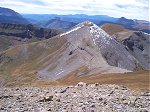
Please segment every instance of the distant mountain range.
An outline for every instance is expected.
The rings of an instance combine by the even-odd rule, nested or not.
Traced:
[[[30,24],[27,19],[23,18],[20,14],[10,9],[6,8],[4,8],[0,7],[0,52],[6,50],[11,47],[14,46],[22,44],[29,43],[46,39],[50,38],[58,34],[62,33],[62,31],[54,30],[56,29],[47,28],[43,28]]]
[[[24,18],[23,17],[23,16],[13,10],[6,8],[4,8],[0,7],[0,23],[9,23],[14,24],[12,23],[17,24],[29,24],[28,20]]]
[[[107,16],[101,15],[90,16],[81,14],[71,15],[63,15],[47,14],[40,15],[36,14],[27,14],[22,16],[24,17],[30,21],[31,23],[44,27],[49,27],[46,25],[49,25],[51,29],[52,27],[56,28],[59,27],[66,28],[61,30],[65,30],[71,28],[67,26],[72,26],[74,25],[88,20],[91,21],[99,26],[100,26],[106,23],[111,23],[124,26],[125,28],[133,30],[142,31],[148,33],[150,33],[150,22],[142,20],[128,19],[124,17],[119,18],[115,18]],[[57,19],[55,18],[59,18],[59,22]],[[63,24],[62,26],[60,25]],[[53,22],[54,21],[56,22]]]
[[[83,14],[67,15],[48,14],[22,14],[22,15],[10,9],[6,8],[4,8],[0,7],[0,23],[23,24],[30,24],[30,23],[39,27],[42,27],[54,29],[65,31],[68,30],[77,24],[88,20],[91,21],[97,25],[100,26],[106,23],[112,23],[123,26],[127,29],[141,31],[148,33],[150,33],[150,22],[142,20],[128,19],[124,17],[118,18],[116,18],[104,15],[95,15],[91,16]]]
[[[88,20],[94,22],[95,24],[99,24],[100,21],[108,21],[113,22],[117,20],[117,18],[112,17],[104,15],[97,15],[91,16],[83,14],[65,15],[49,14],[22,14],[23,17],[29,20],[31,21],[29,22],[37,23],[35,22],[40,23],[46,22],[57,17],[64,21],[72,22],[77,24]]]
[[[138,20],[127,19],[123,17],[120,18],[115,22],[114,23],[121,25],[128,29],[135,30],[144,31],[142,32],[150,33],[150,22],[146,21],[142,20],[144,21]]]

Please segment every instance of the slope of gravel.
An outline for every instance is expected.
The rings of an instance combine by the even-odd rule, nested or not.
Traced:
[[[139,92],[130,90],[127,88],[123,86],[111,85],[106,85],[92,84],[88,85],[84,83],[80,82],[75,86],[62,86],[64,87],[58,86],[42,88],[33,87],[11,88],[0,88],[0,112],[48,112],[46,111],[55,112],[113,112],[111,111],[118,112],[148,112],[150,109],[150,98],[149,100],[150,93],[148,92]]]
[[[87,75],[91,75],[99,73],[101,74],[116,73],[123,73],[130,72],[136,70],[137,70],[137,66],[138,63],[134,57],[126,50],[124,45],[121,44],[114,39],[110,36],[104,31],[96,25],[89,21],[85,21],[85,22],[79,24],[74,27],[70,30],[62,34],[60,34],[58,38],[60,39],[64,38],[66,41],[65,45],[61,47],[62,48],[57,50],[58,52],[55,56],[56,61],[48,62],[48,63],[46,67],[41,67],[37,72],[38,76],[42,79],[46,79],[55,80],[63,78],[63,76],[69,75],[73,72],[77,72],[77,74],[82,74],[82,76]],[[87,69],[82,71],[78,69],[83,67]],[[139,68],[138,70],[140,70],[140,66]]]

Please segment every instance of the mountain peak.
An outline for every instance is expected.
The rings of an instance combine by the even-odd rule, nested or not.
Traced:
[[[104,35],[108,35],[108,34],[95,24],[93,22],[89,21],[84,21],[86,22],[83,22],[75,26],[70,30],[60,35],[60,36],[64,36],[65,35],[70,34],[70,33],[82,28],[82,30],[87,29],[87,31],[88,31],[92,34],[93,33],[97,34],[96,33],[95,31],[100,32]],[[81,33],[82,33],[82,32],[81,31]]]
[[[82,25],[87,26],[93,26],[95,24],[93,22],[89,21],[85,21],[81,23],[80,22],[79,26],[84,26]]]
[[[84,21],[86,22],[83,22],[75,26],[70,30],[60,35],[60,37],[71,33],[72,32],[73,32],[86,26],[90,26],[88,27],[92,26],[96,25],[95,24],[89,21]]]
[[[114,39],[103,30],[101,28],[89,21],[86,21],[82,23],[77,25],[73,28],[65,33],[61,34],[60,37],[62,36],[67,39],[68,43],[70,43],[70,47],[71,51],[76,51],[77,53],[77,49],[81,48],[85,50],[91,55],[95,56],[95,58],[98,54],[95,52],[99,52],[102,56],[98,56],[97,58],[96,60],[99,59],[98,57],[102,57],[101,58],[102,60],[98,61],[100,63],[105,63],[104,65],[108,66],[107,65],[104,61],[106,58],[106,60],[109,65],[119,67],[124,69],[131,70],[131,71],[135,69],[135,63],[136,63],[134,59],[123,46]],[[103,57],[105,58],[103,59],[102,58]],[[99,66],[101,65],[96,65]],[[127,64],[124,64],[125,63]]]

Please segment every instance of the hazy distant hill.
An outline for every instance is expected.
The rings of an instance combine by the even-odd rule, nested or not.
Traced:
[[[61,20],[70,22],[77,23],[77,24],[85,21],[89,20],[95,23],[96,24],[98,24],[102,21],[109,21],[113,22],[117,20],[117,18],[109,17],[111,16],[101,15],[94,15],[92,16],[83,14],[65,15],[49,14],[23,14],[23,18],[24,17],[30,21],[30,22],[35,23],[36,20],[37,24],[40,23],[46,24],[44,23],[48,21],[51,19],[56,18],[54,17],[59,17]]]
[[[112,23],[124,26],[125,28],[133,30],[142,31],[148,33],[150,32],[150,22],[143,20],[128,19],[124,17],[118,18],[114,18],[109,16],[103,15],[92,15],[92,16],[81,14],[69,15],[65,15],[49,14],[23,14],[23,18],[24,17],[30,21],[31,23],[36,24],[40,26],[42,26],[49,22],[52,18],[52,20],[57,17],[61,19],[63,21],[75,23],[77,24],[88,20],[91,21],[99,26],[104,24],[107,23]]]
[[[55,29],[63,31],[65,31],[71,28],[76,25],[76,23],[65,21],[64,21],[57,17],[57,18],[52,19],[47,22],[44,26],[44,27],[48,28]]]
[[[29,24],[29,23],[26,19],[21,16],[23,15],[20,15],[20,14],[16,12],[11,9],[7,8],[4,8],[0,7],[0,23],[9,23],[13,24],[11,23],[22,24]]]
[[[114,23],[122,25],[126,28],[133,30],[144,31],[142,32],[150,33],[150,22],[142,20],[133,20],[135,19],[131,20],[133,19],[128,19],[124,17],[122,17],[120,18]]]

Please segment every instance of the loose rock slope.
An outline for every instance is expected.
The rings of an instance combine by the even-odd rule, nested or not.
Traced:
[[[47,111],[54,112],[114,112],[148,112],[150,109],[150,102],[149,104],[150,98],[149,100],[150,93],[148,92],[141,92],[133,91],[123,86],[111,85],[89,84],[91,85],[89,85],[85,83],[81,82],[74,86],[54,86],[43,88],[34,87],[10,88],[0,88],[0,111],[3,112],[49,112]]]

